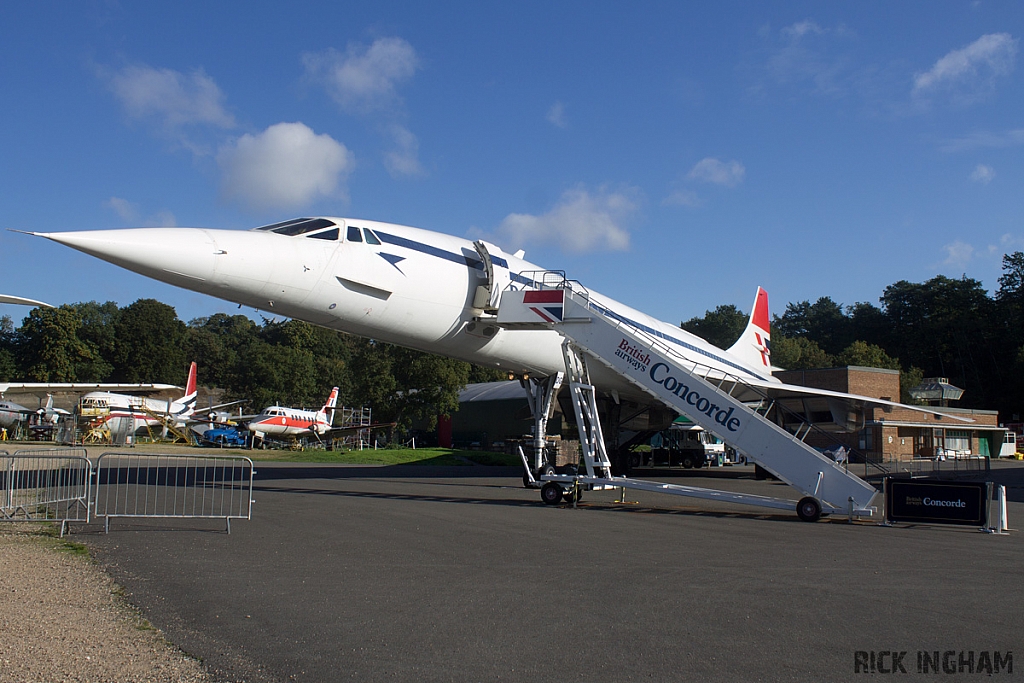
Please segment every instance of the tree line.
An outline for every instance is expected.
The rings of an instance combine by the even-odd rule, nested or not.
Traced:
[[[788,369],[804,369],[856,365],[900,370],[904,401],[910,400],[907,391],[926,377],[946,377],[954,385],[966,390],[960,406],[999,411],[1004,421],[1019,421],[1024,414],[1024,251],[1004,255],[997,289],[991,297],[980,281],[965,277],[954,279],[940,275],[920,284],[902,280],[885,288],[878,306],[865,302],[844,306],[828,297],[788,304],[782,315],[773,316],[771,346],[773,365]],[[682,323],[682,327],[726,349],[735,342],[747,323],[748,316],[729,304]]]
[[[295,320],[254,322],[246,316],[222,314],[182,322],[172,307],[148,298],[125,305],[91,302],[33,309],[17,328],[9,316],[0,319],[0,381],[81,382],[155,382],[183,385],[189,361],[198,362],[200,384],[224,390],[224,400],[245,399],[253,411],[274,403],[305,407],[322,405],[331,386],[339,386],[341,404],[372,407],[375,419],[407,426],[415,419],[432,424],[437,415],[456,411],[458,391],[469,382],[504,379],[502,372],[349,335]],[[783,314],[774,316],[771,336],[773,365],[793,369],[857,365],[900,370],[904,393],[927,376],[943,376],[965,390],[962,406],[998,410],[1005,421],[1024,414],[1024,251],[1003,256],[1003,273],[993,297],[975,279],[938,276],[923,283],[898,282],[885,288],[877,306],[866,302],[844,306],[827,297],[787,305]],[[732,345],[746,326],[748,316],[732,305],[724,305],[680,325],[724,349]]]
[[[458,393],[467,383],[505,378],[505,374],[466,363],[357,337],[295,320],[264,320],[259,324],[243,315],[218,314],[183,322],[172,307],[152,299],[142,299],[121,308],[115,302],[88,302],[33,309],[17,328],[8,315],[0,319],[0,381],[165,383],[183,385],[190,361],[198,362],[200,385],[222,389],[224,400],[245,399],[253,412],[276,403],[291,406],[320,407],[334,385],[340,388],[339,405],[372,407],[375,421],[397,423],[401,429],[420,419],[432,428],[438,414],[449,414],[458,409]]]

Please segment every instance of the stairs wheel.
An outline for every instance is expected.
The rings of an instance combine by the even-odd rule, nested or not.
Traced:
[[[806,522],[814,522],[818,521],[822,514],[822,510],[820,502],[814,497],[808,496],[801,499],[797,504],[796,511],[800,519]]]
[[[562,492],[562,497],[568,505],[572,505],[572,500],[583,501],[583,486],[570,486]]]
[[[555,482],[546,482],[541,489],[541,498],[544,503],[548,505],[556,505],[562,500],[563,492],[561,485]]]

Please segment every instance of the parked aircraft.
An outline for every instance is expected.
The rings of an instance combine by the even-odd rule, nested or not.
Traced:
[[[0,401],[0,428],[12,428],[16,423],[26,421],[35,411],[13,402],[7,401]]]
[[[306,410],[277,406],[273,406],[263,409],[260,414],[252,418],[247,425],[247,429],[261,438],[267,436],[278,438],[294,439],[300,437],[314,435],[319,438],[330,434],[333,429],[333,420],[339,392],[338,387],[334,387],[323,407],[318,410]]]
[[[158,280],[226,300],[354,334],[501,369],[517,376],[547,377],[564,370],[560,335],[552,329],[501,328],[494,317],[504,289],[538,290],[560,278],[523,259],[523,251],[510,254],[493,245],[412,227],[358,219],[320,217],[294,219],[245,231],[189,228],[151,228],[52,233],[33,233]],[[749,324],[738,342],[725,351],[694,335],[590,290],[590,304],[612,317],[656,337],[679,354],[705,368],[701,372],[712,379],[740,377],[747,386],[772,396],[816,400],[838,416],[866,404],[897,406],[890,401],[781,383],[771,375],[768,295],[759,288]],[[592,383],[603,391],[616,429],[650,430],[667,427],[676,415],[618,374],[597,363],[592,368]],[[537,308],[556,320],[561,311],[538,300]]]
[[[195,412],[197,393],[197,364],[192,362],[189,369],[185,391],[181,398],[171,401],[106,391],[96,391],[85,394],[79,401],[78,410],[80,418],[89,422],[89,427],[93,434],[106,433],[113,435],[134,435],[142,430],[157,430],[162,433],[166,428],[183,428]]]

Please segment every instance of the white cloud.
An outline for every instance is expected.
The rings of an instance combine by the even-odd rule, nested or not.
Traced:
[[[546,115],[546,119],[555,126],[563,129],[567,127],[567,122],[565,116],[565,106],[560,102],[555,102],[549,109]]]
[[[986,131],[980,131],[962,137],[949,140],[942,145],[941,149],[946,152],[970,151],[985,148],[1004,148],[1024,144],[1024,129],[1016,129],[998,133]]]
[[[143,223],[144,227],[173,227],[177,226],[176,218],[172,212],[168,210],[160,210],[146,219]]]
[[[112,197],[103,204],[118,215],[123,222],[144,227],[173,227],[177,225],[176,218],[173,213],[167,210],[161,210],[143,219],[137,205],[125,199],[117,197]]]
[[[697,180],[727,187],[735,187],[743,181],[745,174],[745,167],[738,161],[723,162],[715,158],[708,157],[698,162],[685,177],[690,180]]]
[[[792,40],[797,40],[808,34],[823,35],[826,31],[822,27],[812,20],[808,19],[802,21],[781,29],[781,34]]]
[[[354,165],[354,157],[346,147],[326,134],[316,135],[308,126],[298,123],[277,123],[256,135],[246,134],[233,143],[221,147],[217,155],[217,161],[223,173],[222,186],[224,195],[255,209],[284,208],[300,207],[319,197],[336,197],[347,198],[346,180]]]
[[[996,174],[992,167],[982,164],[978,164],[970,176],[971,180],[978,183],[987,184],[993,180]]]
[[[112,210],[125,222],[137,222],[139,215],[138,209],[132,203],[125,199],[116,197],[112,197],[103,204]]]
[[[540,216],[525,214],[509,214],[497,228],[498,240],[506,243],[509,248],[516,249],[531,243],[555,243],[566,252],[577,253],[596,251],[623,251],[629,248],[630,236],[622,224],[638,210],[633,197],[637,191],[630,189],[613,192],[603,188],[593,195],[581,186],[565,192],[552,210]]]
[[[328,92],[343,109],[358,113],[366,113],[394,108],[400,101],[395,85],[411,78],[419,67],[419,60],[413,47],[400,37],[378,38],[369,48],[350,44],[345,55],[332,48],[323,52],[304,54],[303,61],[308,77],[324,84]]]
[[[423,170],[418,159],[419,142],[415,135],[403,126],[395,125],[389,129],[395,144],[393,149],[385,154],[385,165],[392,177],[423,175]]]
[[[917,97],[944,90],[953,92],[957,97],[969,101],[993,89],[995,77],[1009,74],[1013,69],[1019,41],[1007,33],[985,34],[972,43],[960,49],[952,51],[939,59],[928,71],[916,74],[914,78],[913,93]]]
[[[954,243],[948,244],[943,247],[947,254],[946,258],[943,262],[944,265],[959,268],[966,267],[973,258],[975,250],[973,246],[957,239]]]
[[[697,193],[691,190],[679,187],[674,189],[662,202],[662,205],[669,206],[685,206],[691,208],[700,207],[703,203]]]
[[[187,75],[171,69],[157,69],[144,65],[131,65],[109,76],[109,85],[129,115],[137,119],[156,119],[165,129],[177,129],[184,125],[203,124],[227,129],[236,125],[233,116],[224,109],[223,102],[224,96],[214,81],[200,68]]]
[[[757,69],[764,75],[759,77],[751,91],[762,91],[769,85],[792,87],[801,87],[809,83],[814,91],[835,96],[845,94],[850,87],[848,57],[836,51],[842,48],[844,40],[851,37],[849,30],[841,25],[834,28],[825,28],[810,18],[779,29],[776,35],[768,26],[760,28],[759,35],[764,38],[769,51],[766,63]]]

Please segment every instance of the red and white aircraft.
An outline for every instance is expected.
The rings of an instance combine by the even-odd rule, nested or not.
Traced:
[[[185,427],[195,412],[197,393],[197,363],[191,362],[184,395],[178,399],[171,401],[97,390],[86,394],[79,400],[79,416],[91,420],[93,430],[105,428],[112,434],[133,435],[142,430],[163,429],[167,426]]]
[[[266,408],[248,423],[247,429],[260,438],[267,436],[291,439],[312,435],[318,438],[331,433],[333,429],[333,420],[339,392],[338,387],[334,387],[323,407],[315,411],[276,406]]]

